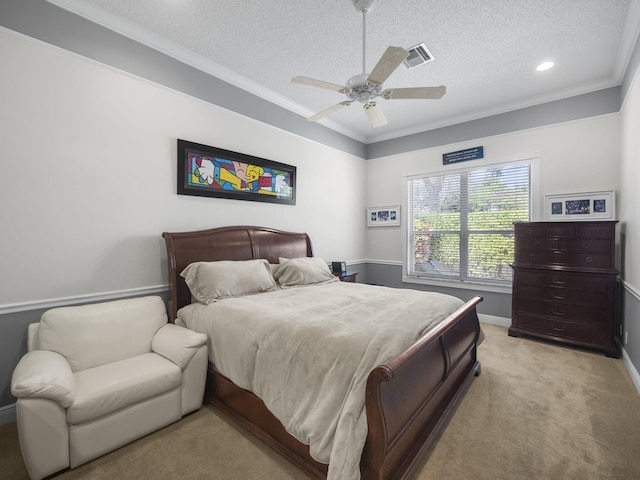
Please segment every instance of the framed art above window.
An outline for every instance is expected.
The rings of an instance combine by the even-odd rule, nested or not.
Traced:
[[[580,193],[545,195],[545,219],[549,221],[566,221],[611,220],[615,219],[615,190],[609,190],[607,191],[585,192]]]

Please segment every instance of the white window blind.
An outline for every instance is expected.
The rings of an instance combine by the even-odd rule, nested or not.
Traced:
[[[511,269],[509,265],[513,260],[514,239],[513,234],[513,222],[529,221],[531,208],[531,165],[527,163],[488,168],[463,170],[448,174],[412,176],[408,180],[408,249],[407,270],[410,277],[432,277],[463,281],[485,281],[499,283],[511,282]]]

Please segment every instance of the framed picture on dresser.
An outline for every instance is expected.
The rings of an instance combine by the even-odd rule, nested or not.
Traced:
[[[586,192],[578,193],[545,195],[545,220],[550,221],[581,221],[604,220],[614,220],[616,215],[615,210],[615,190],[608,190],[606,191]]]

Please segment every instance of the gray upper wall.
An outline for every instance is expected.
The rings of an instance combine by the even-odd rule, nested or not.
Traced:
[[[366,158],[370,159],[469,140],[522,130],[599,115],[618,112],[621,106],[620,86],[605,89],[590,93],[525,108],[476,120],[372,144],[368,145]]]
[[[370,159],[557,123],[610,113],[618,112],[631,80],[629,72],[635,72],[640,59],[640,49],[637,42],[622,85],[586,94],[424,132],[370,144],[365,144],[316,123],[309,123],[301,116],[157,51],[42,0],[0,0],[0,25],[9,29],[151,81],[185,93],[243,115],[365,159]]]

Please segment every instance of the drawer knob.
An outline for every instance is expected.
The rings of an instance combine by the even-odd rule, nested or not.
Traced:
[[[554,299],[565,299],[566,295],[567,294],[561,293],[563,294],[554,294],[552,295]]]
[[[555,278],[552,280],[554,284],[563,285],[567,282],[563,279],[555,279]]]
[[[587,249],[589,248],[589,244],[585,242],[582,246],[583,246],[583,248]]]
[[[526,230],[526,232],[529,236],[530,235],[534,232],[531,231],[533,230],[529,228],[529,229]]]
[[[559,327],[554,325],[552,328],[554,331],[559,332],[564,332],[565,330],[565,326],[561,326]]]
[[[555,315],[563,315],[566,313],[560,308],[552,308],[552,313]]]
[[[587,258],[585,259],[587,263],[591,263],[593,260],[591,256],[587,256],[589,257],[585,257]]]

